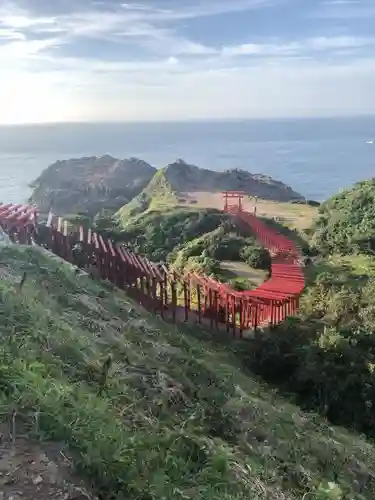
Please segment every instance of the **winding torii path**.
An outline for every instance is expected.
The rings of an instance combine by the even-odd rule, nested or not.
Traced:
[[[238,293],[227,284],[221,283],[210,277],[190,273],[182,278],[185,286],[189,282],[189,290],[192,283],[204,292],[202,299],[202,314],[214,315],[217,321],[227,323],[227,329],[232,325],[235,333],[236,323],[240,324],[240,331],[266,324],[276,325],[297,311],[299,298],[305,286],[304,276],[300,260],[301,254],[299,248],[290,240],[265,223],[255,215],[243,210],[242,203],[244,192],[224,192],[224,212],[232,214],[243,225],[249,228],[261,245],[269,251],[272,261],[270,278],[256,289]],[[176,301],[165,292],[167,285],[167,278],[154,263],[122,246],[116,245],[110,240],[91,230],[85,231],[81,228],[78,235],[73,238],[68,234],[67,225],[59,217],[57,227],[50,226],[50,244],[48,248],[65,260],[72,261],[72,241],[81,241],[88,245],[88,259],[92,257],[92,252],[96,253],[100,263],[100,277],[111,281],[122,288],[128,283],[131,287],[141,279],[141,292],[147,295],[146,302],[153,302],[155,312],[160,305],[161,309],[176,308]],[[29,205],[0,204],[0,228],[8,235],[12,242],[31,245],[34,234],[38,231],[37,208]],[[190,292],[185,295],[185,319],[190,305]],[[160,288],[159,295],[152,291],[151,283],[158,283]],[[143,288],[143,278],[148,282],[148,287]],[[201,312],[199,304],[199,321]]]

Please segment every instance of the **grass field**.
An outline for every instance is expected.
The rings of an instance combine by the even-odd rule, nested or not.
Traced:
[[[354,285],[362,277],[375,277],[375,261],[373,257],[364,255],[348,255],[346,256],[334,255],[316,260],[314,266],[306,268],[306,275],[310,283],[320,274],[325,272],[338,274],[341,273],[350,278],[350,282]]]
[[[258,215],[271,218],[277,218],[291,229],[297,229],[301,230],[308,228],[312,223],[317,214],[317,208],[307,205],[258,199],[256,200],[248,198],[243,201],[243,209],[253,212],[255,204],[256,206]],[[223,209],[224,204],[223,197],[220,193],[200,192],[186,193],[184,198],[186,204],[199,207]]]
[[[0,314],[0,330],[1,416],[8,420],[13,414],[34,437],[65,444],[72,458],[76,471],[93,482],[106,498],[121,500],[145,499],[256,500],[362,500],[375,498],[375,448],[355,434],[328,426],[327,422],[311,414],[305,414],[245,371],[230,342],[221,344],[198,326],[169,326],[147,313],[111,286],[90,280],[85,274],[77,276],[72,267],[38,249],[1,247]],[[113,361],[107,373],[104,368],[110,354]],[[25,271],[27,278],[22,289],[18,286]]]

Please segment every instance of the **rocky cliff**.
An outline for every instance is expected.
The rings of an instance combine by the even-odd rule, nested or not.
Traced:
[[[101,157],[87,157],[56,162],[43,171],[39,178],[34,181],[31,186],[33,190],[30,201],[38,206],[43,213],[51,209],[57,213],[62,214],[81,212],[88,212],[93,215],[103,208],[111,210],[116,210],[142,191],[149,182],[157,170],[147,163],[136,158],[132,158],[121,160],[106,155]]]
[[[145,161],[135,158],[120,160],[107,155],[101,157],[87,157],[56,162],[43,171],[39,178],[32,183],[33,192],[29,201],[36,204],[42,212],[47,212],[51,209],[56,213],[64,215],[80,212],[88,212],[91,216],[103,209],[115,211],[141,195],[143,207],[149,204],[149,198],[165,200],[165,193],[168,192],[168,199],[180,197],[189,192],[198,191],[219,192],[225,190],[241,190],[251,196],[278,201],[300,200],[304,198],[288,186],[267,176],[236,169],[219,172],[198,167],[179,160],[158,171]]]
[[[194,165],[190,165],[182,160],[179,160],[167,166],[164,171],[166,178],[174,191],[181,193],[187,192],[202,191],[218,192],[225,191],[238,190],[243,191],[250,196],[256,196],[260,198],[283,202],[297,200],[303,200],[304,197],[285,184],[268,176],[260,174],[253,174],[247,171],[239,169],[232,169],[221,172],[200,168]]]
[[[182,160],[177,161],[157,171],[146,187],[135,197],[129,203],[124,205],[116,214],[116,218],[122,226],[126,225],[130,218],[149,209],[163,209],[172,205],[185,204],[189,199],[193,199],[192,194],[196,192],[219,193],[223,191],[242,191],[248,195],[269,200],[284,202],[289,201],[304,200],[303,196],[293,190],[288,186],[281,182],[260,174],[252,174],[243,170],[231,170],[220,172],[204,169],[188,164]],[[223,202],[220,198],[220,207]]]

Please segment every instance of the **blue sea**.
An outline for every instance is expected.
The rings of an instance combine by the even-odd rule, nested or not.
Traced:
[[[30,195],[28,184],[40,174],[42,170],[55,161],[75,157],[109,154],[119,158],[138,157],[157,167],[161,167],[179,158],[202,167],[218,170],[240,168],[255,173],[267,174],[290,185],[309,199],[324,200],[340,189],[347,187],[357,181],[375,176],[375,117],[355,118],[277,120],[253,120],[237,122],[159,123],[62,124],[50,125],[0,126],[0,202],[22,202]]]

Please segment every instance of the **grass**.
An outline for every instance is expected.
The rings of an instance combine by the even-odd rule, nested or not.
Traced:
[[[347,283],[356,288],[356,287],[364,282],[367,282],[370,278],[375,277],[375,262],[373,257],[359,254],[342,256],[337,254],[332,255],[315,261],[314,265],[306,268],[305,273],[308,283],[312,283],[317,277],[323,273],[329,273],[333,274],[337,277],[342,276]]]
[[[238,290],[249,290],[255,288],[268,279],[268,273],[263,270],[253,268],[249,266],[244,262],[240,261],[236,262],[232,261],[222,261],[220,267],[220,273],[218,277],[222,282],[228,282]]]
[[[304,230],[310,227],[318,214],[318,211],[316,207],[312,207],[308,205],[264,200],[259,199],[256,203],[257,209],[257,215],[270,218],[274,217],[277,219],[290,229]]]
[[[129,203],[124,206],[115,214],[115,219],[119,222],[120,227],[124,227],[128,225],[130,219],[147,211],[162,210],[177,206],[178,202],[178,198],[165,176],[164,169],[160,169],[155,174],[148,185],[144,188],[140,194],[132,199]]]
[[[0,412],[5,417],[15,412],[39,438],[65,442],[73,454],[77,470],[92,480],[106,498],[149,500],[153,499],[290,500],[359,500],[375,498],[375,448],[363,439],[342,429],[333,428],[313,414],[305,414],[244,371],[230,344],[222,345],[197,326],[170,326],[148,314],[109,284],[94,282],[84,275],[78,277],[71,266],[37,249],[20,247],[1,247],[0,252],[0,333]],[[107,378],[101,375],[109,353],[114,358]],[[25,271],[28,277],[21,291],[18,285]]]

